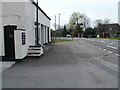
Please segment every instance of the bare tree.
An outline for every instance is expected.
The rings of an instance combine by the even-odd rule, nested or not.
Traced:
[[[85,14],[81,14],[81,18],[82,17],[80,21],[83,25],[83,26],[86,30],[87,27],[90,27],[90,18],[88,18]]]
[[[106,18],[105,18],[103,22],[103,24],[110,24],[111,22],[111,20]]]
[[[90,26],[90,19],[84,14],[79,13],[81,12],[74,12],[71,16],[69,20],[68,28],[73,31],[71,32],[75,34],[75,36],[79,35],[78,36],[82,34],[83,30],[83,27],[85,29]]]
[[[77,24],[80,24],[84,26],[82,27],[89,27],[90,25],[90,19],[84,14],[80,14],[80,12],[74,12],[71,16],[69,20],[68,28],[70,29],[74,29]]]
[[[102,23],[103,25],[103,20],[99,19],[98,19],[96,20],[95,21],[95,27],[97,27],[101,25]]]

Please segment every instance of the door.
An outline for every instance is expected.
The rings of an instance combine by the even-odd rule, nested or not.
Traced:
[[[4,26],[4,38],[5,52],[5,57],[9,59],[15,59],[15,49],[14,36],[14,30],[18,29],[17,28],[17,26]]]

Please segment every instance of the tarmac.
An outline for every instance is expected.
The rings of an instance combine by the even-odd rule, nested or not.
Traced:
[[[105,54],[103,51],[93,47],[89,44],[83,41],[73,40],[75,41],[70,42],[66,42],[56,43],[52,45],[51,49],[48,50],[47,48],[45,51],[49,51],[42,56],[40,57],[29,57],[25,58],[22,62],[14,64],[11,68],[8,69],[3,71],[2,83],[2,87],[5,88],[116,88],[118,87],[118,83],[117,68],[112,65],[108,63],[104,63],[107,61],[101,61],[95,58]]]
[[[3,71],[8,69],[17,63],[14,61],[3,61],[1,60],[0,63],[0,72],[4,72]],[[48,50],[52,48],[52,43],[49,43],[45,45],[44,50],[44,54],[48,53],[46,52],[48,51],[50,51]],[[1,59],[2,59],[1,57],[0,60]]]

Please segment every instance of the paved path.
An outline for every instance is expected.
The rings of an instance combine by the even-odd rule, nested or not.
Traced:
[[[54,44],[52,48],[43,56],[39,58],[27,58],[22,62],[15,65],[7,70],[6,69],[3,73],[3,88],[117,88],[118,86],[118,73],[117,68],[118,68],[115,64],[104,61],[97,58],[105,54],[105,52],[96,48],[94,48],[89,44],[83,41],[80,41],[76,40],[72,42],[70,42],[58,43]]]

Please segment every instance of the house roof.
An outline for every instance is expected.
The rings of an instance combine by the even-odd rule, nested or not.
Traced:
[[[115,23],[111,24],[103,24],[100,26],[106,26],[111,27],[109,26],[116,27],[120,27],[120,25],[118,23]]]
[[[51,19],[40,7],[36,4],[34,0],[29,0],[37,7],[38,7],[39,11],[40,10],[50,21]]]

